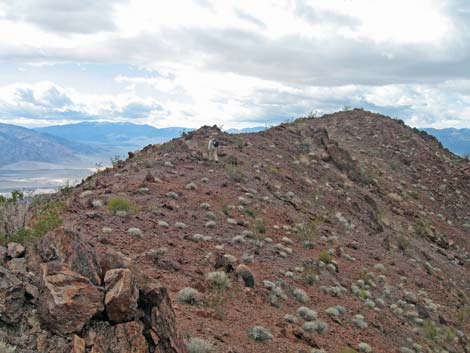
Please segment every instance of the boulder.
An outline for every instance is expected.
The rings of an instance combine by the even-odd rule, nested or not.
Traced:
[[[13,242],[7,243],[8,255],[11,258],[18,258],[24,256],[25,252],[26,251],[24,246],[21,244]]]
[[[108,251],[99,257],[99,264],[101,268],[102,273],[105,274],[109,271],[113,269],[124,268],[129,268],[131,264],[131,260],[120,252],[112,251]]]
[[[146,336],[151,338],[156,347],[155,352],[174,353],[188,353],[186,345],[176,329],[176,321],[174,312],[171,305],[171,301],[168,295],[167,289],[151,283],[139,283],[140,289],[139,305],[145,312],[144,322],[146,323]]]
[[[129,269],[112,269],[114,270],[107,271],[104,279],[106,292],[105,301],[106,312],[110,321],[116,323],[121,323],[127,321],[134,317],[137,309],[137,304],[139,293],[134,277]]]
[[[254,288],[255,284],[255,279],[249,267],[243,264],[239,264],[236,269],[236,273],[237,277],[242,279],[246,287]]]
[[[324,147],[330,142],[329,136],[327,130],[324,128],[316,128],[312,125],[310,128],[312,131],[312,137],[313,141],[317,146]]]
[[[57,334],[65,336],[74,333],[79,333],[88,320],[103,310],[102,295],[99,289],[92,284],[89,279],[71,270],[59,263],[51,262],[46,264],[41,264],[41,278],[43,286],[43,295],[40,301],[40,312],[41,318],[44,324]]]
[[[23,307],[25,299],[25,291],[23,283],[14,275],[8,270],[0,266],[0,320],[9,324],[14,324],[20,321],[23,311]]]
[[[85,353],[86,351],[85,340],[80,337],[76,335],[75,334],[72,340],[72,348],[71,353]]]
[[[25,273],[27,272],[26,259],[24,258],[14,258],[8,262],[7,265],[8,269],[14,273]]]
[[[237,263],[236,258],[227,254],[217,253],[214,268],[217,269],[223,268],[225,272],[229,273],[234,272],[237,265]]]
[[[83,241],[78,233],[62,228],[60,228],[55,231],[47,234],[38,242],[37,249],[39,254],[43,262],[57,261],[63,264],[71,270],[89,279],[95,285],[101,285],[101,271],[94,249],[88,244]]]
[[[6,263],[7,259],[8,251],[6,247],[2,246],[0,246],[0,265],[4,265]]]
[[[110,351],[113,353],[148,353],[148,345],[146,340],[143,334],[143,324],[139,322],[129,322],[127,323],[118,324],[114,328],[114,336],[111,342]]]
[[[91,353],[148,353],[148,344],[143,334],[144,328],[144,324],[134,321],[111,326],[104,326],[97,328],[97,331],[92,343]]]

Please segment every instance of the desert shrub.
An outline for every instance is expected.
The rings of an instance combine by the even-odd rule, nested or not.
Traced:
[[[255,228],[257,232],[261,234],[265,234],[266,232],[266,222],[261,218],[257,218],[255,221]]]
[[[294,288],[292,292],[292,294],[296,300],[300,302],[301,303],[307,303],[310,299],[307,293],[302,289],[298,288]]]
[[[129,228],[127,232],[128,232],[128,234],[134,237],[141,238],[142,238],[142,232],[139,228],[131,227],[133,228]]]
[[[421,222],[416,222],[414,225],[414,230],[416,235],[420,237],[426,237],[427,235],[427,230],[426,226],[423,222],[419,221]]]
[[[185,287],[178,292],[176,296],[176,301],[181,304],[184,304],[195,305],[201,302],[201,294],[196,289],[189,287]]]
[[[231,205],[225,204],[223,206],[223,213],[227,216],[231,216],[232,210],[230,206]]]
[[[317,316],[317,314],[315,311],[304,306],[300,307],[299,307],[297,311],[297,315],[301,318],[306,321],[311,321],[316,320]]]
[[[11,192],[11,200],[12,202],[16,202],[20,201],[24,199],[24,193],[18,190],[15,190]]]
[[[312,264],[307,264],[304,269],[302,273],[302,278],[305,283],[309,285],[313,285],[317,282],[319,281],[319,270]]]
[[[239,167],[240,166],[233,164],[229,163],[225,165],[225,171],[230,180],[234,182],[240,183],[244,183],[245,181],[245,176]]]
[[[400,236],[398,239],[397,244],[399,249],[403,252],[405,252],[408,248],[410,244],[410,241],[404,236]]]
[[[215,271],[207,274],[207,279],[211,288],[217,290],[223,291],[224,290],[230,286],[230,280],[226,273],[221,271]]]
[[[312,220],[309,221],[300,225],[296,228],[298,236],[302,241],[305,246],[310,246],[317,236],[317,222]]]
[[[372,352],[372,349],[369,344],[362,342],[360,344],[359,342],[358,348],[361,353],[368,353]]]
[[[114,155],[116,156],[110,157],[110,161],[113,168],[118,166],[122,161],[120,156],[118,155]]]
[[[244,213],[248,216],[252,218],[256,218],[256,214],[255,210],[251,209],[253,208],[245,207],[243,210]]]
[[[423,324],[423,332],[426,338],[436,341],[438,339],[439,335],[439,328],[434,322],[430,320],[426,320]]]
[[[58,192],[64,195],[69,195],[73,191],[73,187],[71,183],[68,180],[65,184],[60,187],[59,186]]]
[[[248,330],[248,336],[254,340],[263,342],[268,340],[272,340],[273,336],[270,331],[265,328],[261,326],[254,326]]]
[[[283,318],[283,321],[290,323],[296,323],[298,322],[298,318],[296,316],[289,314],[285,314]]]
[[[156,260],[160,260],[162,258],[167,254],[168,250],[168,248],[166,247],[159,247],[161,248],[154,249],[150,251],[150,255]]]
[[[210,342],[204,339],[195,337],[190,337],[190,338],[186,340],[186,345],[189,353],[211,353],[213,349],[213,344]]]
[[[63,201],[55,200],[48,200],[44,201],[36,200],[34,203],[34,210],[31,217],[30,223],[30,227],[26,228],[21,228],[11,235],[7,237],[2,235],[0,238],[0,243],[15,242],[25,244],[31,242],[34,238],[38,238],[43,236],[50,231],[55,229],[62,224],[62,220],[59,214],[65,207],[65,203]]]
[[[457,315],[457,323],[461,329],[465,329],[468,326],[470,326],[470,305],[459,310],[458,314]]]
[[[326,250],[322,250],[324,251],[321,251],[318,257],[319,261],[321,261],[327,264],[331,262],[333,258],[332,259],[332,255]]]
[[[2,340],[0,340],[0,353],[12,353],[16,352],[16,347],[8,344]]]
[[[317,320],[313,321],[307,321],[303,323],[302,328],[305,332],[309,332],[310,333],[315,332],[319,334],[325,333],[328,329],[328,325],[324,322],[320,320]]]
[[[242,151],[244,146],[245,146],[245,142],[243,138],[241,137],[234,137],[234,144],[238,150]]]
[[[115,214],[120,211],[124,211],[128,214],[132,214],[138,212],[138,207],[133,202],[122,197],[112,197],[108,202],[107,207],[110,213]]]

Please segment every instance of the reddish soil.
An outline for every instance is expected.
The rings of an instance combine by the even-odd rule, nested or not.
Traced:
[[[422,352],[465,352],[470,338],[468,311],[470,303],[470,163],[446,150],[432,137],[417,132],[393,119],[359,110],[354,110],[312,119],[302,119],[255,134],[231,135],[206,127],[163,145],[149,146],[114,168],[107,169],[87,179],[68,196],[68,209],[63,216],[65,225],[77,231],[101,253],[118,251],[131,258],[133,265],[168,288],[172,298],[184,287],[195,287],[208,298],[212,296],[205,277],[214,267],[217,254],[231,254],[240,262],[243,254],[254,255],[254,261],[247,264],[256,279],[255,288],[247,288],[231,273],[231,286],[224,294],[222,309],[217,310],[208,302],[193,306],[173,302],[179,329],[183,336],[195,336],[210,340],[219,353],[309,352],[314,345],[331,353],[339,353],[346,347],[356,348],[360,342],[368,343],[374,352],[399,352],[401,347],[413,348],[413,342],[422,346]],[[294,314],[302,304],[317,311],[319,319],[329,324],[328,332],[321,334],[302,333],[301,322],[294,324],[283,323],[284,314]],[[126,217],[113,216],[106,208],[92,208],[88,200],[99,199],[105,203],[118,195],[136,203],[140,211]],[[267,301],[270,291],[264,287],[262,280],[281,281],[288,299],[279,299],[277,308]],[[368,278],[374,279],[369,291],[378,309],[369,307],[366,300],[352,293],[351,285]],[[432,339],[419,320],[405,317],[406,311],[416,311],[426,325],[432,321],[451,334]],[[258,342],[248,337],[247,332],[253,325],[262,325],[274,335],[272,341]],[[221,142],[219,163],[205,159],[207,142],[211,135]],[[305,246],[293,226],[301,222],[313,224],[310,230],[311,246]],[[318,267],[319,253],[332,249],[337,268]],[[199,206],[206,201],[217,218],[215,228],[206,228],[207,211]],[[299,303],[291,294],[289,288],[302,288],[311,299],[305,304]],[[347,314],[332,319],[324,310],[337,304],[346,307]],[[305,282],[306,274],[297,267],[307,268],[309,263],[320,280],[312,285]],[[239,245],[231,240],[246,230],[253,231],[258,244],[248,238]],[[328,294],[320,287],[342,285],[347,290],[338,297]],[[350,321],[355,314],[362,314],[369,327],[361,330]],[[406,307],[403,314],[395,314],[390,307],[401,299]],[[279,242],[293,250],[283,258],[275,246]],[[162,247],[169,249],[158,261],[149,252]],[[144,235],[142,239],[129,236],[127,229],[138,227]],[[195,233],[210,236],[213,240],[196,242],[191,239]],[[321,141],[317,135],[320,128],[326,129],[330,141]],[[376,264],[383,264],[385,279],[381,283]],[[85,199],[78,197],[84,190],[92,190],[92,196]],[[250,203],[241,211],[239,196]],[[175,222],[185,222],[186,228],[177,230]],[[145,179],[148,173],[157,179],[154,183]],[[178,193],[178,199],[167,197],[168,192]],[[168,229],[158,225],[159,220],[168,222]],[[435,310],[427,309],[426,302],[436,304]],[[184,187],[189,183],[195,183],[195,191]],[[406,300],[406,290],[417,298]],[[292,244],[283,243],[282,237],[291,238]],[[112,233],[104,234],[103,227],[111,227]],[[226,218],[233,218],[238,224],[229,224]],[[259,245],[267,236],[273,240]],[[390,293],[383,295],[387,285]]]

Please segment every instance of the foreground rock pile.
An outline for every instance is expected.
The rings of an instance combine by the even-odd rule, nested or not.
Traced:
[[[187,352],[186,347],[176,330],[174,313],[166,289],[151,281],[128,267],[128,263],[122,254],[112,254],[103,257],[101,266],[93,248],[82,240],[78,233],[61,228],[46,235],[36,244],[26,250],[21,244],[9,243],[7,249],[1,248],[4,254],[3,264],[0,268],[0,332],[6,335],[11,345],[18,345],[24,349],[18,351],[39,352],[108,353]]]

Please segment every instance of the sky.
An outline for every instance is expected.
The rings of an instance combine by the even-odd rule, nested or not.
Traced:
[[[396,117],[415,127],[470,128],[470,1],[464,0],[184,0],[160,1],[136,0],[0,0],[0,122],[32,127],[91,121],[124,121],[149,124],[158,127],[177,126],[195,128],[205,124],[233,128],[272,125],[311,113],[319,115],[340,110],[344,107],[358,107]]]

